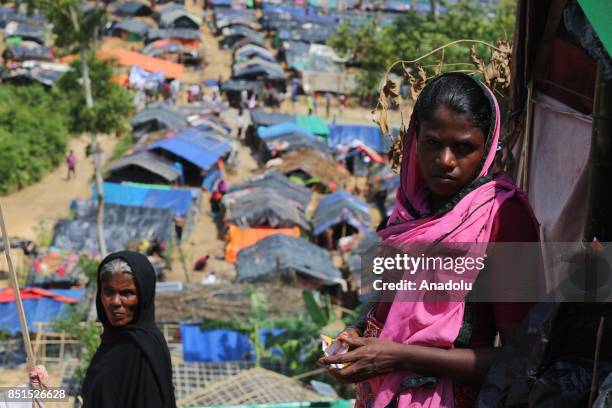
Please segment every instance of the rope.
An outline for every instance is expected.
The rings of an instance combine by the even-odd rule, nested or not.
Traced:
[[[9,273],[17,307],[22,335],[27,358],[27,362],[28,370],[34,368],[36,362],[29,334],[26,317],[21,296],[19,289],[19,285],[16,273],[13,265],[10,251],[11,243],[6,228],[3,210],[0,201],[0,224],[4,245],[4,250],[7,262]],[[33,402],[33,407],[38,407],[42,406],[39,401],[35,400]]]

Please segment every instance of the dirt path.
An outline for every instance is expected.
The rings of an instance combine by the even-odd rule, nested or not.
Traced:
[[[91,182],[94,172],[91,158],[85,157],[85,149],[89,139],[86,137],[70,140],[69,149],[73,149],[77,156],[76,177],[66,181],[67,171],[65,164],[60,165],[57,169],[48,174],[39,182],[7,196],[2,196],[2,203],[6,219],[8,233],[12,236],[36,240],[42,233],[49,234],[56,221],[68,215],[70,202],[76,199],[86,199],[91,197]],[[100,137],[101,146],[103,151],[103,160],[109,158],[116,143],[116,138],[110,137]]]

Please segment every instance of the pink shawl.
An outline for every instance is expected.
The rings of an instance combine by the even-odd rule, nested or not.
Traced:
[[[526,200],[524,193],[520,192],[506,175],[499,175],[467,194],[448,212],[440,216],[427,216],[417,219],[413,218],[407,209],[407,201],[421,214],[428,214],[428,190],[420,173],[416,155],[416,123],[413,115],[405,144],[400,176],[401,182],[397,195],[397,202],[386,229],[380,232],[384,244],[396,246],[413,242],[433,242],[452,230],[441,242],[478,243],[477,250],[482,252],[490,238],[492,222],[497,211],[505,200],[516,195],[520,200]],[[464,302],[400,302],[395,298],[379,337],[399,343],[428,346],[448,349],[452,348],[463,322]],[[452,381],[445,378],[439,378],[434,388],[418,387],[404,391],[399,395],[398,404],[399,408],[414,407],[452,407],[454,403]],[[369,385],[375,397],[373,408],[384,408],[389,404],[405,379],[419,376],[409,372],[396,372],[369,380]],[[491,174],[500,132],[500,116],[499,107],[492,92],[483,85],[494,107],[495,118],[492,131],[488,138],[486,155],[478,178]]]

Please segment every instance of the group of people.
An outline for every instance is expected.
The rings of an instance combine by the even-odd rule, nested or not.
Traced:
[[[449,73],[432,80],[422,91],[416,103],[404,145],[396,209],[378,232],[384,245],[399,246],[415,242],[438,243],[468,242],[486,244],[493,242],[538,242],[538,224],[525,194],[502,172],[495,171],[494,161],[500,138],[500,117],[499,106],[492,92],[478,80],[462,73]],[[319,362],[340,382],[357,384],[356,407],[474,407],[484,377],[500,350],[493,343],[498,332],[503,346],[529,311],[530,304],[447,302],[434,303],[390,301],[367,304],[354,324],[339,335],[338,339],[348,345],[350,351],[345,354],[321,358]],[[126,251],[110,255],[101,262],[98,273],[97,312],[104,329],[101,344],[91,362],[82,387],[82,395],[86,408],[176,407],[169,350],[154,321],[155,295],[155,273],[145,255]],[[468,309],[476,311],[475,320],[468,321]],[[224,192],[220,184],[214,203]]]

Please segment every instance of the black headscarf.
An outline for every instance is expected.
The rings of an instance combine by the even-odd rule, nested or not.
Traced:
[[[104,327],[101,344],[95,354],[87,371],[82,390],[85,408],[176,408],[172,377],[172,369],[169,351],[165,339],[155,324],[154,306],[155,302],[155,271],[146,256],[136,252],[122,251],[107,256],[102,262],[98,270],[98,286],[96,300],[98,317]],[[104,265],[116,259],[121,259],[131,267],[138,295],[138,303],[133,322],[119,328],[113,327],[108,320],[101,299],[101,288],[100,273]]]

